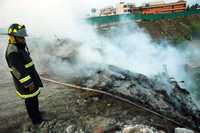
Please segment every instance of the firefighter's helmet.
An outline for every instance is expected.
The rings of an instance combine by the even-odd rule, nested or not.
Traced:
[[[10,35],[18,37],[26,37],[27,35],[26,29],[25,25],[16,24],[12,24],[9,28],[8,31],[8,35]]]

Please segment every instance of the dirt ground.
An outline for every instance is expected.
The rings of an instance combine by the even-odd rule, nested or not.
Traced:
[[[153,127],[157,129],[172,133],[175,126],[169,122],[168,122],[146,112],[138,109],[128,104],[121,102],[109,97],[75,90],[58,85],[50,83],[44,82],[45,87],[39,97],[40,103],[40,108],[43,113],[43,117],[48,121],[42,125],[38,127],[32,126],[31,122],[27,115],[25,110],[24,101],[18,98],[15,94],[15,89],[12,83],[11,82],[7,83],[0,83],[1,92],[0,95],[1,98],[0,103],[0,133],[30,133],[34,132],[43,133],[43,132],[60,133],[66,132],[67,133],[81,132],[90,133],[105,133],[120,132],[125,125],[129,125],[142,124]]]
[[[178,126],[155,116],[147,112],[140,110],[133,106],[116,100],[112,98],[105,96],[95,94],[91,94],[87,92],[83,92],[67,88],[63,86],[45,82],[44,83],[45,86],[39,98],[40,104],[40,108],[43,113],[43,117],[47,120],[44,124],[36,127],[32,125],[30,120],[27,115],[23,100],[22,100],[16,96],[15,89],[14,85],[8,75],[8,73],[3,74],[2,71],[7,72],[7,67],[4,58],[0,58],[0,61],[4,62],[2,66],[0,66],[0,133],[66,133],[110,133],[115,132],[121,133],[121,130],[127,125],[132,125],[141,124],[156,128],[156,129],[164,131],[168,133],[173,133],[174,128]],[[0,55],[3,54],[1,51]]]

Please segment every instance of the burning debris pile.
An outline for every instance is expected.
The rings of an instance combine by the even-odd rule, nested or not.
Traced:
[[[96,71],[88,71],[85,77],[82,77],[78,80],[76,80],[76,84],[77,84],[91,88],[103,90],[111,93],[117,95],[124,97],[141,105],[152,109],[153,110],[171,118],[176,118],[177,121],[181,122],[186,125],[193,128],[199,128],[200,118],[200,110],[193,102],[189,92],[187,90],[183,89],[179,86],[177,82],[173,81],[172,83],[168,82],[168,84],[161,81],[157,81],[156,79],[150,79],[144,75],[136,73],[133,73],[127,70],[122,69],[114,66],[108,66],[106,67],[97,68]]]
[[[140,105],[150,109],[163,115],[170,118],[175,120],[183,125],[186,125],[187,127],[199,130],[200,126],[200,110],[193,101],[191,96],[189,92],[184,88],[179,85],[179,83],[174,80],[170,79],[168,75],[164,74],[150,78],[142,74],[136,73],[111,65],[96,64],[94,63],[92,64],[84,63],[80,65],[78,54],[78,50],[82,43],[78,43],[71,40],[57,40],[56,47],[48,47],[49,55],[63,63],[66,67],[61,70],[72,71],[73,74],[66,73],[62,71],[62,74],[59,74],[59,76],[64,76],[68,75],[67,81],[69,81],[69,76],[71,81],[78,85],[105,91],[113,94],[130,100]],[[54,63],[48,62],[52,65]],[[71,76],[75,74],[77,76]]]

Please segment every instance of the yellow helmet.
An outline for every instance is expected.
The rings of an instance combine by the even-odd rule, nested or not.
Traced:
[[[27,35],[27,34],[26,30],[25,25],[13,24],[9,27],[8,31],[8,35],[10,35],[18,37],[26,37]]]

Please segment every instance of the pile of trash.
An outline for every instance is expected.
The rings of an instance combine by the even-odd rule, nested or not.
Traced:
[[[136,103],[140,105],[158,113],[164,116],[174,120],[190,128],[200,130],[200,110],[194,102],[189,92],[184,88],[180,86],[178,82],[172,78],[164,74],[159,77],[152,77],[150,78],[142,74],[131,72],[127,70],[110,65],[96,64],[89,64],[78,66],[77,62],[78,58],[76,52],[81,43],[77,43],[70,40],[57,40],[57,45],[56,49],[49,47],[48,53],[54,57],[62,62],[66,62],[70,66],[71,71],[75,71],[75,74],[68,74],[67,78],[71,75],[77,75],[71,77],[71,80],[74,84],[95,89],[105,91],[115,95],[120,96]],[[67,50],[60,50],[63,46],[71,50],[66,53]],[[64,71],[62,75],[66,75]],[[70,81],[67,79],[68,83]],[[62,51],[58,52],[55,51]],[[62,74],[58,75],[61,76]]]
[[[189,92],[185,89],[181,88],[177,82],[169,79],[164,80],[158,80],[155,78],[150,79],[144,75],[136,73],[131,72],[114,66],[106,66],[102,67],[98,67],[96,70],[93,68],[88,70],[84,77],[83,76],[75,80],[75,83],[90,88],[102,90],[128,99],[138,104],[148,108],[170,118],[174,119],[179,122],[195,129],[200,128],[199,124],[200,122],[200,110],[193,101]]]

